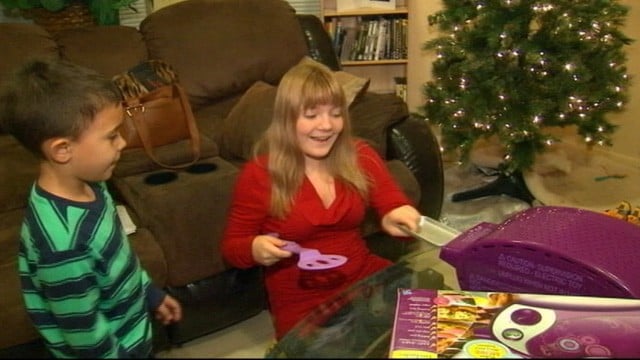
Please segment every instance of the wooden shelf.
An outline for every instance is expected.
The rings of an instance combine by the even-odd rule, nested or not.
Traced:
[[[406,59],[399,59],[395,60],[373,60],[351,61],[343,61],[340,63],[344,66],[355,66],[378,65],[401,64],[405,64],[409,61]]]
[[[339,12],[335,10],[330,9],[326,9],[323,14],[324,17],[337,17],[360,16],[383,15],[389,15],[408,14],[408,10],[405,6],[400,8],[392,9],[368,8],[361,8]]]
[[[346,38],[339,38],[336,45],[341,64],[345,71],[371,80],[369,89],[374,92],[387,93],[397,93],[399,87],[395,79],[406,78],[407,62],[406,40],[399,40],[403,43],[397,48],[397,39],[406,39],[408,28],[407,24],[410,18],[408,0],[395,0],[396,8],[374,7],[362,7],[338,11],[336,0],[322,0],[322,6],[321,17],[330,35],[334,37],[337,29],[347,29],[340,34]],[[384,21],[385,29],[393,27],[393,44],[389,45],[389,41],[379,37],[376,43],[371,47],[372,34],[376,36]],[[362,28],[360,24],[367,26],[367,22],[374,25],[368,25],[369,37],[364,40],[367,41],[365,56],[362,55],[362,38],[360,34],[363,28],[366,36],[367,27]],[[358,55],[356,58],[351,51],[343,52],[348,49],[353,49],[355,35]],[[384,54],[376,52],[382,41],[386,41],[386,46],[383,50]],[[397,31],[401,31],[405,34],[398,38]],[[351,60],[360,57],[369,60]],[[388,53],[391,48],[394,54]],[[371,60],[375,58],[380,58],[380,60]],[[404,57],[398,60],[398,56]]]

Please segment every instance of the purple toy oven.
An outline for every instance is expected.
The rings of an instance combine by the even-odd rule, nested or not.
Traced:
[[[528,357],[541,358],[594,358],[637,358],[640,354],[640,347],[637,342],[640,332],[640,304],[639,300],[589,297],[563,297],[544,295],[518,294],[515,302],[502,309],[492,321],[491,329],[494,338],[511,349]]]
[[[632,298],[640,298],[640,227],[603,214],[587,210],[565,207],[543,206],[530,208],[514,215],[500,224],[481,223],[457,236],[441,249],[440,258],[455,267],[460,288],[464,290],[510,292]]]

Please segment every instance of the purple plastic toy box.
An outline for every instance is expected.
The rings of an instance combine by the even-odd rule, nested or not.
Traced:
[[[481,223],[463,232],[441,248],[440,258],[455,267],[460,288],[465,290],[596,296],[620,298],[640,298],[640,227],[624,221],[593,211],[565,207],[543,206],[531,208],[515,214],[500,224]]]

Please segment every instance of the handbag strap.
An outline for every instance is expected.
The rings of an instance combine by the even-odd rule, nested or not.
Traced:
[[[198,161],[200,157],[200,150],[201,146],[200,141],[199,131],[185,92],[179,84],[173,84],[169,87],[164,88],[160,91],[177,91],[180,98],[190,137],[189,141],[191,145],[192,158],[189,162],[181,164],[173,165],[165,163],[158,159],[153,150],[153,145],[151,140],[151,136],[145,122],[145,111],[144,106],[137,101],[130,103],[127,113],[132,119],[137,131],[144,149],[149,158],[157,164],[165,168],[174,169],[179,169],[187,167]]]

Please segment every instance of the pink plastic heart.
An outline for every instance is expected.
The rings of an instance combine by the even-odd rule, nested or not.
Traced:
[[[299,254],[299,260],[297,264],[298,267],[305,270],[321,270],[334,268],[343,265],[348,260],[346,256],[331,254],[321,254],[318,250],[314,249],[301,247],[300,245],[292,241],[288,241],[281,249],[293,252]]]

